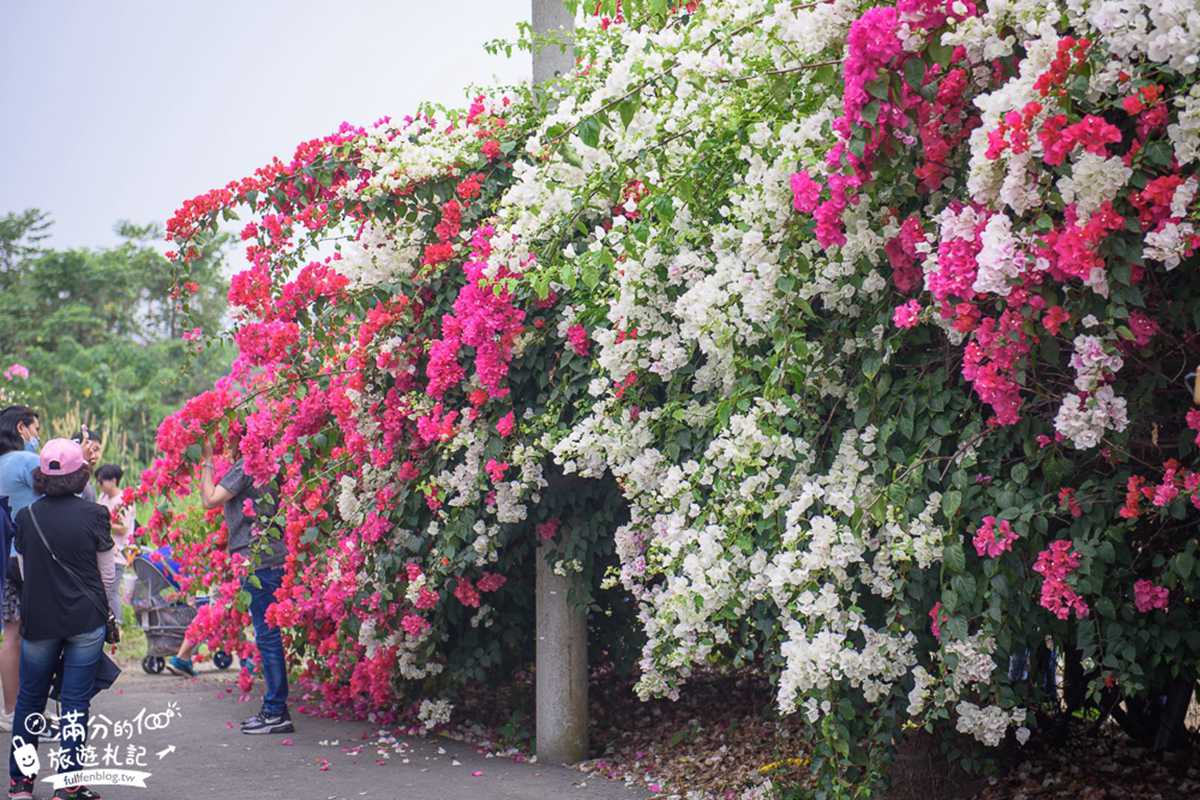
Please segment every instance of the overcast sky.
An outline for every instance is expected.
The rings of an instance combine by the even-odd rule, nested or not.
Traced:
[[[342,120],[367,125],[384,115],[403,116],[424,99],[460,105],[468,83],[527,81],[530,71],[528,53],[494,58],[483,52],[482,42],[499,37],[514,38],[517,22],[528,18],[530,0],[220,0],[0,0],[0,214],[33,206],[51,212],[55,221],[53,247],[102,246],[118,241],[111,228],[118,219],[163,223],[182,200],[248,174],[277,155],[287,161],[297,142],[333,131]]]

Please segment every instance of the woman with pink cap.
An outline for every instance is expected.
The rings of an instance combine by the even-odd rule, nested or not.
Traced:
[[[37,746],[38,735],[26,726],[30,716],[43,713],[54,676],[61,669],[62,684],[60,689],[62,752],[58,772],[71,772],[81,768],[78,755],[86,737],[89,705],[105,640],[108,609],[106,585],[114,579],[110,518],[103,506],[78,497],[89,480],[90,469],[81,444],[67,439],[53,439],[42,447],[33,477],[34,488],[42,497],[17,513],[15,545],[23,567],[20,672],[20,685],[13,722],[14,744]],[[10,750],[10,799],[31,800],[36,774],[31,774],[27,757],[19,765],[14,748]],[[59,789],[53,797],[75,800],[92,800],[100,796],[84,786]]]

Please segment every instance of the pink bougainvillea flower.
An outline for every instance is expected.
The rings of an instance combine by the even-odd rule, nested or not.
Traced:
[[[897,328],[906,329],[910,329],[918,325],[921,308],[920,303],[914,299],[894,308],[893,321]]]
[[[488,572],[484,572],[481,577],[476,583],[476,585],[480,592],[493,592],[498,590],[504,586],[507,580],[506,577],[497,573]]]
[[[427,620],[419,615],[415,614],[408,614],[403,617],[401,624],[402,628],[413,638],[418,638],[424,634],[431,626]]]
[[[810,214],[816,210],[820,197],[821,185],[812,179],[806,169],[792,175],[790,181],[793,194],[793,205],[796,211]]]
[[[491,458],[485,465],[485,470],[493,482],[498,483],[504,479],[505,472],[509,469],[510,465],[505,462],[501,462]]]
[[[12,363],[3,373],[4,377],[10,381],[18,379],[27,379],[30,373],[27,367],[19,363]]]
[[[1146,347],[1160,331],[1159,325],[1148,316],[1140,311],[1134,310],[1129,317],[1129,327],[1134,336],[1135,344],[1139,347]]]
[[[469,580],[461,578],[457,580],[454,596],[465,606],[473,608],[478,608],[481,603],[481,598],[479,593]]]
[[[940,641],[941,629],[941,624],[949,618],[947,613],[943,610],[941,601],[938,599],[928,613],[931,623],[931,631],[934,637]]]
[[[513,431],[515,424],[515,419],[514,412],[510,411],[496,423],[496,430],[503,437],[508,437]]]
[[[1185,422],[1188,429],[1196,431],[1196,435],[1194,439],[1195,444],[1200,445],[1200,409],[1193,408],[1188,411],[1185,416]]]
[[[1054,335],[1058,335],[1062,325],[1070,320],[1070,314],[1059,305],[1055,305],[1048,308],[1042,318],[1042,326],[1049,332]]]
[[[588,354],[590,345],[589,338],[586,330],[582,325],[576,324],[570,327],[567,332],[567,336],[568,342],[574,352],[580,356],[585,356]]]
[[[553,539],[557,534],[561,521],[559,518],[553,518],[541,523],[536,526],[536,533],[539,540],[546,541]]]
[[[1078,568],[1081,562],[1081,557],[1078,552],[1073,551],[1073,542],[1068,539],[1052,541],[1048,548],[1039,554],[1032,569],[1043,576],[1040,600],[1041,605],[1061,620],[1066,620],[1073,611],[1080,619],[1088,616],[1089,608],[1086,602],[1067,582],[1067,577]]]
[[[1073,518],[1080,518],[1084,512],[1076,496],[1074,488],[1068,487],[1062,487],[1059,493],[1058,500],[1060,508],[1067,509]]]
[[[904,220],[897,235],[888,241],[885,246],[885,252],[892,269],[892,280],[895,287],[901,294],[909,294],[921,284],[922,273],[918,263],[918,245],[925,242],[925,235],[918,217],[914,214]]]
[[[1139,613],[1146,614],[1156,609],[1168,610],[1169,592],[1166,588],[1155,584],[1148,580],[1137,580],[1134,585],[1135,605]]]
[[[973,538],[973,543],[977,553],[980,557],[997,558],[1005,552],[1010,551],[1013,543],[1018,537],[1017,533],[1012,530],[1010,523],[1006,520],[997,521],[994,516],[989,515],[984,517]]]

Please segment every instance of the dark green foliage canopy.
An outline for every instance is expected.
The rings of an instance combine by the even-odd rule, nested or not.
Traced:
[[[221,330],[226,305],[220,241],[213,244],[204,258],[194,263],[190,278],[199,286],[189,302],[190,316],[182,313],[172,295],[174,277],[169,263],[153,245],[162,238],[158,226],[116,225],[123,242],[112,248],[55,250],[43,246],[51,221],[43,211],[31,210],[0,216],[0,370],[18,362],[29,368],[30,378],[8,385],[15,400],[35,407],[42,415],[48,434],[62,434],[82,421],[105,436],[105,459],[123,462],[126,467],[142,466],[152,455],[157,422],[190,396],[207,387],[229,365],[227,352],[207,353],[196,358],[193,345],[179,337],[196,324],[207,334]]]

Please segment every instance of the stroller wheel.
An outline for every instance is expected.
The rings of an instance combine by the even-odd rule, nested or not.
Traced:
[[[221,670],[226,670],[232,665],[233,659],[230,654],[222,650],[218,650],[213,655],[213,662],[216,667]]]
[[[145,672],[149,674],[158,674],[162,672],[165,666],[165,662],[163,658],[159,656],[145,656],[142,661],[142,667]]]

